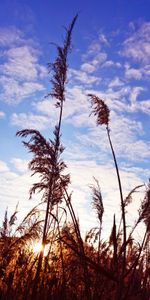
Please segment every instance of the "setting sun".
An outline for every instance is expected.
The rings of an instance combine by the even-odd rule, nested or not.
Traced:
[[[43,248],[41,243],[39,242],[35,242],[32,247],[32,250],[35,254],[43,250],[41,249]]]
[[[30,247],[31,251],[35,254],[38,254],[41,250],[42,252],[43,247],[41,243],[42,242],[36,241],[32,242],[32,243]],[[49,248],[48,244],[47,246],[46,244],[44,251],[44,256],[47,256]]]

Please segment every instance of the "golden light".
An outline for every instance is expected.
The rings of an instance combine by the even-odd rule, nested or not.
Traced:
[[[39,242],[35,242],[32,247],[33,254],[34,252],[35,254],[40,252],[41,250],[42,252],[42,248],[43,248],[41,243]]]
[[[39,252],[42,251],[43,247],[41,243],[42,242],[36,241],[34,242],[32,242],[31,249],[31,251],[35,254],[41,253]],[[47,256],[49,248],[49,245],[46,245],[44,251],[44,256]]]

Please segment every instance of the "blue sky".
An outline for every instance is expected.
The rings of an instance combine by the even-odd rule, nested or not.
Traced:
[[[14,136],[16,131],[23,128],[35,128],[41,131],[46,137],[51,136],[57,117],[57,113],[52,99],[43,97],[50,91],[49,76],[46,63],[53,61],[55,54],[55,47],[51,43],[62,43],[64,32],[63,27],[68,25],[77,12],[79,16],[73,34],[73,45],[69,60],[68,82],[62,129],[62,139],[66,148],[64,154],[72,180],[73,197],[77,213],[81,219],[81,225],[86,229],[95,224],[94,214],[91,210],[89,184],[93,183],[93,176],[99,179],[105,203],[106,210],[105,217],[106,230],[110,228],[114,211],[119,213],[119,198],[116,178],[105,129],[96,127],[94,117],[89,117],[90,107],[87,97],[87,93],[94,93],[106,101],[111,111],[111,119],[110,124],[112,137],[122,176],[124,197],[133,188],[140,183],[147,182],[149,177],[150,141],[149,137],[150,119],[150,94],[149,90],[150,72],[150,19],[149,15],[150,5],[149,0],[115,1],[39,1],[6,1],[1,3],[0,18],[0,132],[1,137],[0,160],[0,193],[1,217],[8,206],[11,213],[19,200],[19,208],[21,217],[39,200],[39,196],[35,197],[32,201],[28,202],[28,190],[35,179],[30,177],[27,167],[29,156],[21,144],[21,140]],[[134,222],[139,199],[136,194],[136,200],[131,206],[128,213],[128,222]]]

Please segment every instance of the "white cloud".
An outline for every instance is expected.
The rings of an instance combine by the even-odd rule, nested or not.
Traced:
[[[1,100],[5,101],[9,103],[19,103],[24,99],[36,93],[45,90],[42,81],[47,74],[45,66],[40,64],[40,59],[39,44],[35,43],[33,38],[32,42],[25,38],[22,32],[14,28],[9,28],[11,29],[0,30],[0,42],[3,47],[2,50],[2,54],[3,58],[0,65],[0,71],[1,75],[0,77],[1,95]],[[10,36],[12,32],[12,37]]]
[[[136,61],[146,64],[150,62],[150,22],[144,22],[139,28],[139,29],[133,32],[131,36],[124,41],[124,48],[122,54],[126,56],[127,57],[132,58]]]
[[[0,173],[2,173],[8,171],[8,167],[6,163],[2,161],[0,161]]]
[[[12,77],[21,80],[26,80],[28,81],[37,79],[38,72],[37,69],[37,55],[33,52],[36,52],[31,47],[27,46],[20,46],[22,47],[17,47],[9,49],[5,54],[8,60],[2,65],[1,66],[1,72],[6,76]]]
[[[87,72],[88,73],[92,73],[97,70],[104,64],[107,58],[107,53],[103,50],[102,49],[102,45],[104,44],[108,44],[107,40],[105,35],[101,33],[99,36],[99,37],[98,41],[93,41],[88,48],[87,52],[82,56],[84,61],[84,62],[81,66],[81,71]]]
[[[108,88],[102,90],[98,90],[96,91],[93,89],[86,90],[86,94],[92,93],[95,94],[102,99],[106,101],[107,104],[111,110],[114,110],[119,113],[121,112],[124,113],[130,113],[143,112],[147,114],[149,114],[150,113],[149,108],[149,99],[143,101],[143,97],[142,92],[146,92],[146,87],[141,85],[142,86],[138,86],[134,85],[133,87],[125,82],[125,79],[122,86],[120,83],[120,79],[115,80],[115,78],[108,83]],[[133,115],[128,116],[132,118],[133,118]]]
[[[131,67],[128,62],[127,64],[126,62],[125,67],[125,76],[127,79],[142,80],[149,80],[150,70],[150,65],[147,64],[141,67],[137,68]]]
[[[138,103],[137,106],[137,110],[140,110],[145,113],[149,115],[150,115],[150,99],[148,100],[144,100]]]
[[[20,30],[14,27],[9,27],[11,28],[0,28],[0,45],[2,46],[6,46],[4,47],[8,46],[9,47],[11,45],[17,44],[21,42],[22,42],[22,36],[23,36]]]
[[[88,73],[93,73],[95,70],[95,66],[89,63],[83,63],[81,66],[81,70]]]
[[[0,118],[4,118],[5,117],[5,113],[2,111],[0,111]]]
[[[112,140],[118,157],[123,158],[129,161],[147,161],[150,157],[150,143],[143,140],[144,129],[142,123],[124,115],[124,114],[116,112],[112,110],[110,117],[110,124]],[[80,126],[80,125],[88,127],[88,132],[85,134],[78,133],[78,141],[85,147],[97,147],[97,151],[100,151],[99,155],[103,155],[106,154],[107,156],[110,154],[110,150],[106,133],[105,128],[100,126],[96,127],[94,123],[95,123],[94,117],[91,116],[92,121],[88,123],[88,114],[82,113],[80,121],[80,117],[75,118],[75,117],[72,118],[72,122],[77,123],[76,126]],[[93,148],[93,151],[96,151],[96,149]]]
[[[100,43],[104,44],[109,45],[106,35],[104,33],[100,33],[99,35],[99,39]]]
[[[85,232],[92,227],[97,226],[96,217],[92,209],[91,201],[92,199],[91,193],[89,185],[93,184],[93,176],[99,180],[100,185],[103,198],[103,202],[105,211],[104,216],[103,229],[105,238],[109,235],[111,230],[113,219],[113,215],[116,214],[117,222],[118,224],[120,220],[120,197],[118,188],[118,184],[115,170],[113,166],[108,163],[102,164],[98,164],[94,161],[88,160],[89,161],[82,160],[82,162],[77,161],[72,161],[68,162],[69,172],[70,170],[73,192],[73,200],[72,202],[79,217],[81,228],[84,228],[84,232]],[[133,172],[131,168],[126,171],[120,170],[120,174],[122,182],[123,192],[125,198],[131,190],[137,185],[141,184],[141,179]],[[134,221],[138,214],[136,212],[138,205],[140,201],[137,201],[133,208],[132,212],[135,212],[131,215],[128,215],[128,224],[133,225]]]
[[[148,149],[149,145],[145,142],[137,144],[137,148],[132,151],[132,147],[138,140],[145,133],[141,122],[133,119],[134,117],[133,112],[142,111],[146,113],[150,113],[150,101],[139,101],[138,98],[143,89],[142,87],[117,86],[118,89],[114,91],[112,87],[103,92],[100,92],[92,90],[84,89],[80,86],[75,86],[73,87],[68,87],[67,92],[67,98],[64,104],[63,118],[63,122],[72,124],[74,127],[81,128],[83,127],[88,129],[88,135],[84,136],[78,134],[78,138],[81,143],[92,144],[100,147],[104,152],[107,147],[107,141],[105,131],[100,128],[96,128],[95,123],[95,119],[89,116],[91,110],[87,95],[90,93],[95,93],[101,98],[105,100],[111,110],[111,127],[114,141],[119,155],[127,158],[128,159],[138,159],[143,160],[145,154],[145,158],[149,158],[149,151]],[[48,116],[51,124],[56,122],[58,116],[58,112],[54,106],[54,100],[46,99],[35,104],[36,110]],[[128,116],[124,117],[127,111]],[[131,112],[132,114],[132,120],[130,117]],[[127,103],[127,99],[131,101]],[[118,79],[116,83],[118,85]]]
[[[24,45],[24,46],[13,47],[10,49],[4,52],[7,61],[0,66],[0,69],[2,73],[6,76],[12,77],[18,79],[19,81],[24,80],[28,81],[32,81],[37,80],[38,76],[42,78],[47,75],[47,69],[43,66],[38,63],[39,55],[38,50],[28,45]]]
[[[48,98],[41,101],[35,102],[32,103],[32,104],[34,108],[35,109],[39,112],[43,112],[41,113],[48,115],[46,116],[51,116],[51,118],[54,118],[57,114],[57,110],[55,106],[55,101],[54,99],[50,99],[50,101]]]
[[[133,139],[133,142],[131,141],[125,144],[124,146],[125,148],[122,147],[121,151],[121,155],[123,158],[123,156],[133,161],[145,160],[145,161],[150,158],[150,144],[149,142],[145,142],[142,140],[138,140],[134,141]]]
[[[91,74],[95,71],[105,62],[107,58],[107,54],[104,52],[99,52],[99,48],[95,47],[91,49],[87,51],[87,52],[84,56],[84,63],[82,64],[81,65],[79,70],[71,69],[69,69],[69,77],[82,83],[83,84],[90,85],[95,83],[99,83],[101,79],[100,77],[97,77]]]
[[[122,115],[119,115],[113,112],[112,111],[111,117],[111,121],[110,123],[112,140],[118,157],[122,158],[127,159],[130,161],[135,161],[133,162],[148,160],[150,157],[150,143],[146,141],[143,140],[143,136],[144,130],[141,122]]]
[[[31,113],[25,114],[27,113],[21,113],[19,114],[13,113],[11,117],[11,124],[24,129],[27,128],[41,130],[47,128],[49,125],[49,119],[47,117],[39,115],[36,115]]]
[[[113,60],[107,60],[103,63],[102,67],[104,68],[104,67],[108,68],[106,67],[112,67],[121,68],[122,67],[121,63],[112,61]]]
[[[23,160],[19,158],[13,158],[11,161],[11,163],[15,166],[16,170],[22,173],[23,173],[27,172],[28,168],[28,165],[29,161],[27,160]]]
[[[37,64],[37,66],[38,76],[42,79],[46,77],[47,77],[48,73],[48,71],[46,67],[39,64]]]
[[[11,78],[4,76],[3,75],[0,79],[0,83],[2,87],[3,90],[1,94],[1,100],[11,104],[11,103],[15,104],[19,103],[24,99],[28,97],[37,92],[40,92],[44,90],[44,88],[42,84],[37,82],[20,82],[12,77]]]
[[[115,77],[109,84],[109,86],[110,88],[115,87],[119,87],[124,85],[123,81],[120,80],[119,77]]]
[[[85,72],[80,70],[71,69],[69,70],[69,74],[70,80],[71,78],[74,82],[75,80],[77,81],[87,85],[91,85],[91,84],[100,82],[101,79],[98,77],[91,75],[90,75]]]
[[[144,88],[139,86],[140,87],[133,87],[130,95],[131,105],[131,110],[133,106],[133,110],[134,109],[137,103],[138,106],[137,102],[137,98],[140,94],[143,90],[144,92]]]
[[[86,89],[82,89],[84,88],[80,86],[75,86],[71,87],[67,87],[67,93],[66,100],[64,104],[63,115],[63,122],[68,123],[70,123],[75,126],[81,126],[86,124],[87,126],[88,122],[91,122],[89,118],[89,108],[90,104],[87,98],[87,96]],[[36,103],[33,103],[34,109],[35,109],[39,112],[49,117],[49,120],[51,124],[55,124],[58,119],[59,110],[54,106],[55,100],[53,99],[45,99],[42,101],[40,101]]]
[[[132,78],[138,80],[142,79],[142,74],[143,76],[142,72],[143,73],[141,69],[133,68],[128,65],[130,64],[126,64],[125,67],[125,77],[130,79]]]
[[[69,117],[73,118],[71,117],[74,115],[79,115],[83,112],[89,111],[88,110],[89,104],[88,102],[86,90],[83,86],[75,86],[73,87],[69,87],[67,90],[67,97],[64,109],[64,118],[66,119]]]
[[[88,56],[92,56],[100,52],[101,50],[101,46],[99,42],[97,41],[93,41],[89,46],[87,52],[83,55],[83,59],[86,59],[90,57]]]
[[[103,52],[99,53],[94,57],[94,58],[92,62],[93,65],[97,67],[99,66],[106,61],[107,57],[107,54]]]
[[[106,89],[94,91],[96,90],[92,89],[87,90],[87,94],[95,94],[106,102],[110,109],[113,110],[113,109],[117,111],[126,111],[127,109],[127,103],[128,103],[127,99],[129,96],[131,92],[131,88],[129,85],[125,85],[114,89],[113,87],[107,88],[106,86]]]
[[[33,182],[34,182],[32,176],[31,178],[29,173],[20,174],[13,172],[7,167],[7,169],[4,173],[0,174],[0,198],[1,214],[1,218],[3,218],[6,209],[8,206],[8,211],[10,216],[15,210],[17,203],[19,203],[18,212],[19,212],[18,216],[19,220],[23,219],[29,210],[35,205],[35,201],[29,201],[29,190]],[[37,199],[39,199],[39,197],[37,194]]]

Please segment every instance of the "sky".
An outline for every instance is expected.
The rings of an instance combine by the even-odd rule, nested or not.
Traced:
[[[31,155],[24,149],[20,139],[16,135],[16,131],[27,128],[34,128],[40,131],[47,138],[51,137],[56,122],[58,113],[54,105],[54,100],[49,97],[44,97],[51,91],[50,76],[47,66],[50,62],[54,61],[56,53],[55,44],[61,44],[65,33],[64,28],[68,26],[74,16],[78,13],[78,19],[75,26],[72,38],[72,51],[69,55],[68,84],[66,90],[66,98],[63,116],[62,139],[65,149],[63,156],[66,162],[71,178],[70,191],[73,191],[73,203],[82,228],[84,232],[97,224],[96,215],[92,209],[90,185],[94,183],[93,176],[99,180],[105,208],[103,231],[109,235],[114,213],[118,216],[119,221],[120,204],[117,181],[113,161],[106,134],[105,127],[97,127],[95,117],[90,115],[91,109],[87,95],[92,92],[104,100],[110,109],[110,123],[111,135],[119,166],[122,183],[124,199],[136,185],[147,183],[150,176],[149,171],[150,147],[149,131],[150,127],[150,94],[149,90],[150,72],[150,0],[129,0],[81,1],[57,0],[53,1],[27,0],[7,0],[1,2],[0,19],[0,134],[1,138],[0,155],[0,216],[2,221],[7,206],[10,215],[14,210],[16,205],[19,201],[18,212],[18,218],[21,219],[41,198],[36,194],[32,200],[28,200],[30,187],[37,179],[32,177],[27,167]],[[128,209],[127,219],[129,226],[133,224],[137,215],[136,211],[143,196],[142,192],[135,194],[135,199]]]

